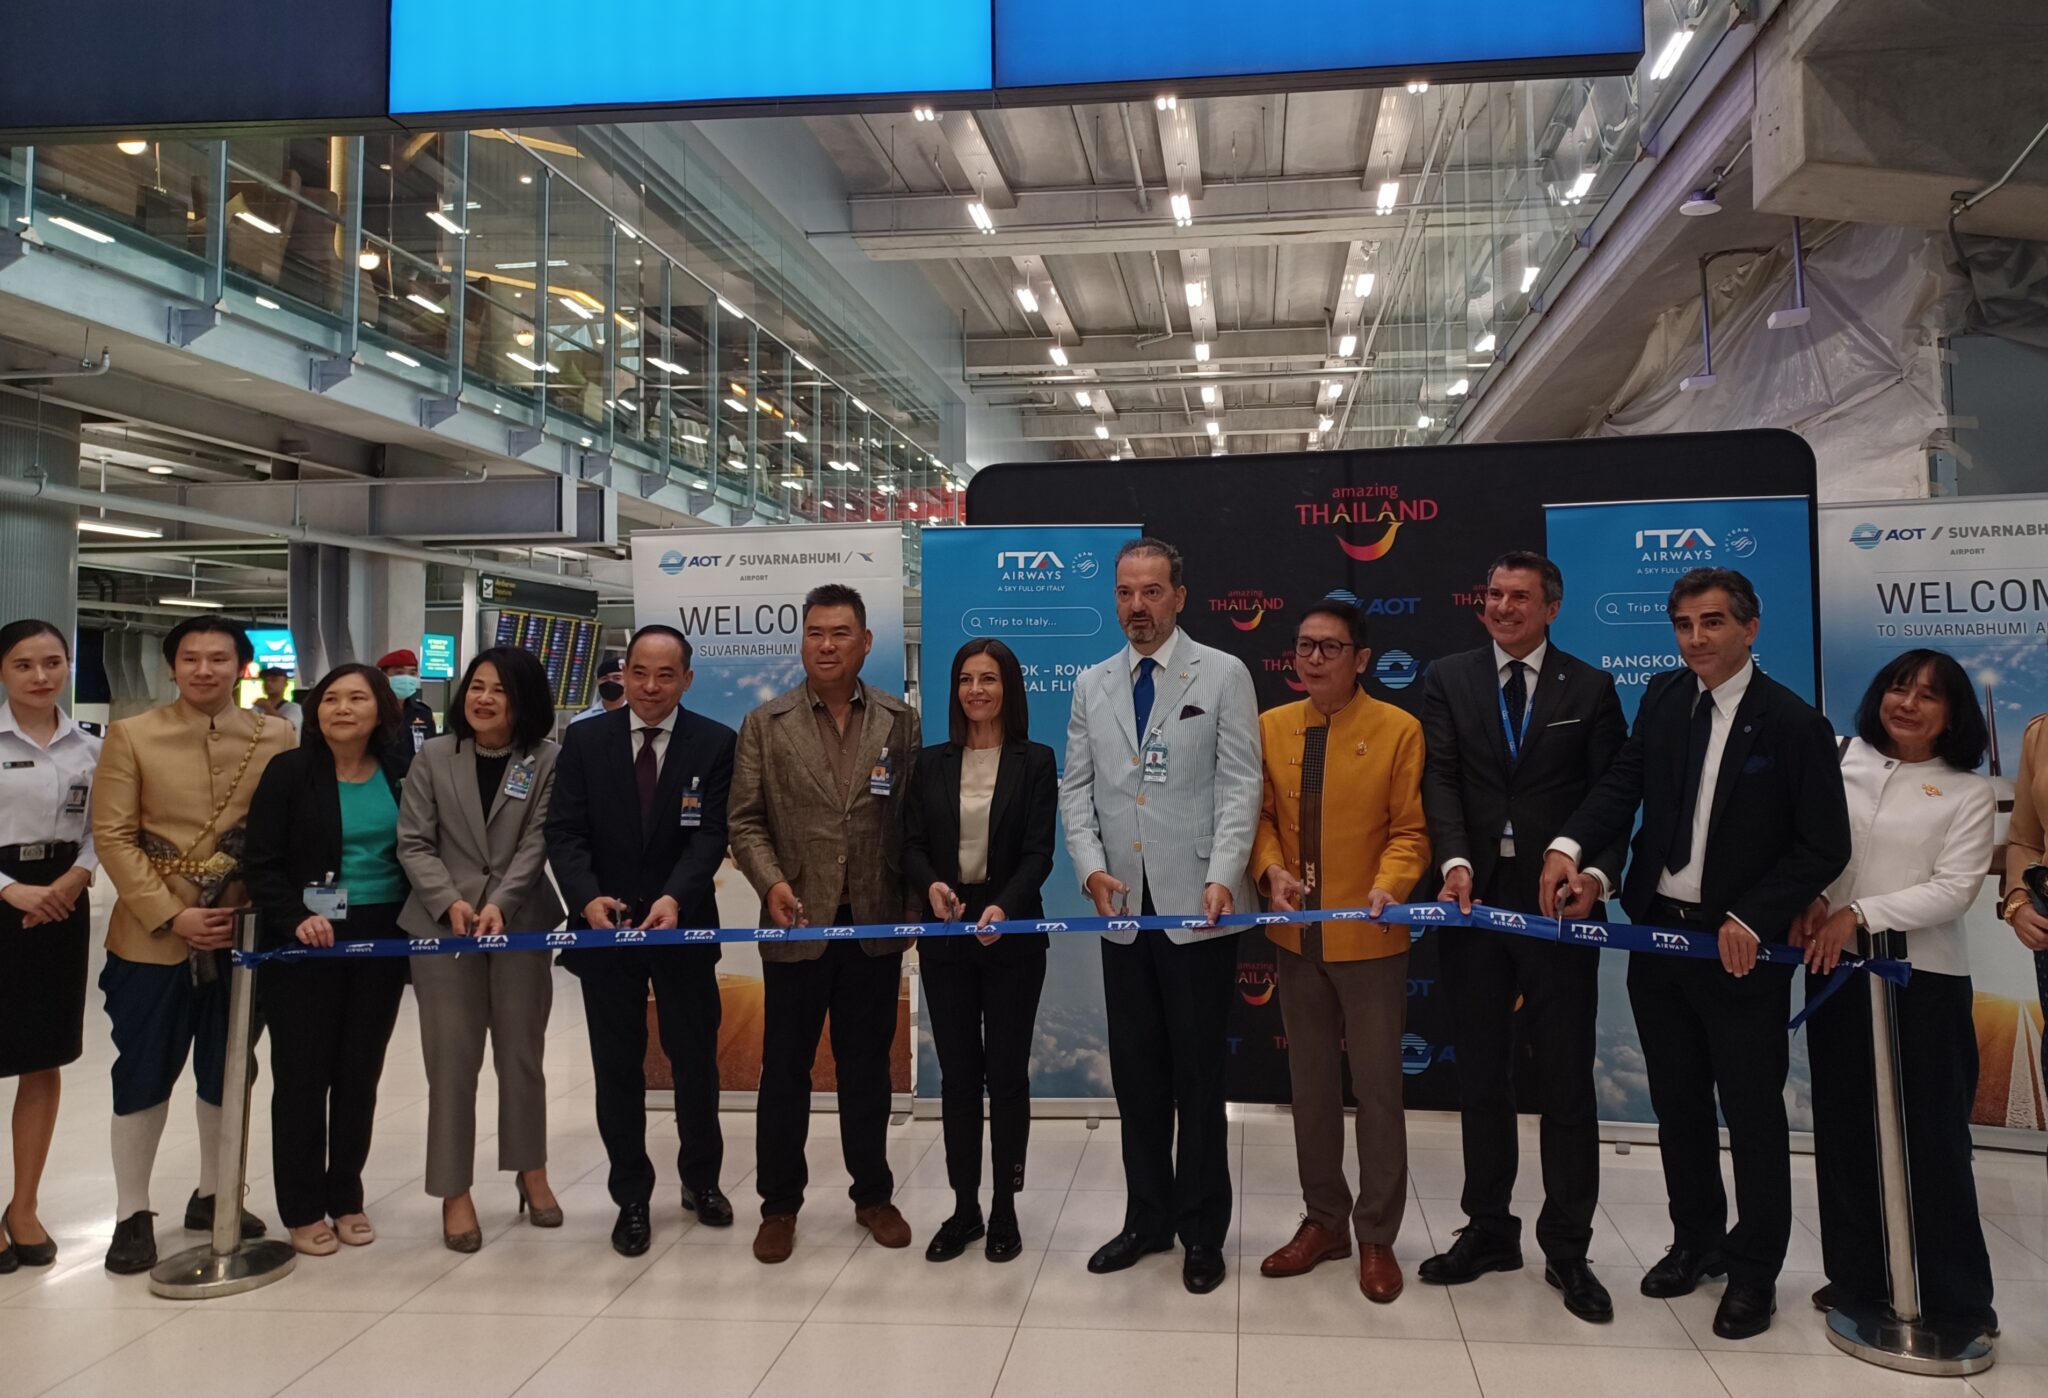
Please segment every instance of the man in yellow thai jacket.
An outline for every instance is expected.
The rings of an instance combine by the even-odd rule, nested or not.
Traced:
[[[1404,1283],[1392,1249],[1403,1218],[1407,1183],[1400,1044],[1405,1018],[1410,930],[1404,925],[1343,921],[1267,927],[1276,952],[1278,990],[1289,1048],[1293,1119],[1306,1216],[1293,1239],[1262,1262],[1265,1277],[1299,1276],[1324,1261],[1349,1257],[1353,1230],[1360,1244],[1360,1289],[1372,1302],[1391,1302]],[[1328,598],[1307,609],[1296,630],[1295,669],[1309,696],[1261,715],[1264,795],[1251,867],[1272,911],[1367,907],[1375,913],[1407,897],[1428,866],[1428,841],[1420,788],[1424,765],[1423,733],[1417,719],[1362,692],[1358,683],[1370,660],[1363,613],[1352,603]],[[1355,1099],[1360,1185],[1355,1202],[1345,1177],[1342,1063],[1348,1048]]]

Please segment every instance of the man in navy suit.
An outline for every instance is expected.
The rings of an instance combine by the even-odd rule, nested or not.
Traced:
[[[1685,668],[1659,675],[1646,687],[1630,740],[1547,849],[1540,890],[1545,915],[1582,916],[1599,892],[1580,860],[1623,834],[1642,811],[1621,900],[1630,918],[1717,948],[1719,960],[1632,953],[1628,978],[1659,1135],[1675,1243],[1641,1282],[1644,1295],[1666,1297],[1690,1293],[1702,1277],[1729,1276],[1713,1329],[1724,1338],[1745,1339],[1767,1330],[1793,1221],[1788,1127],[1783,1095],[1788,1066],[1791,966],[1759,963],[1759,946],[1784,943],[1796,918],[1849,863],[1851,838],[1834,734],[1825,717],[1758,669],[1751,654],[1761,621],[1758,599],[1749,579],[1734,570],[1699,567],[1676,581],[1666,603]],[[1719,1161],[1716,1097],[1729,1129],[1739,1220],[1730,1229]]]
[[[690,642],[676,629],[654,624],[635,633],[625,659],[626,707],[569,727],[557,766],[546,830],[549,860],[570,912],[571,929],[718,927],[714,881],[727,847],[727,807],[736,740],[734,730],[680,707],[693,678]],[[609,1190],[621,1212],[611,1240],[621,1255],[640,1256],[651,1244],[650,1202],[656,1175],[645,1148],[645,1065],[648,987],[656,1000],[660,1036],[675,1082],[683,1206],[707,1226],[731,1226],[733,1209],[719,1187],[723,1142],[718,1117],[719,947],[710,945],[575,950],[563,953],[562,964],[580,978],[595,1071],[597,1119],[610,1161]]]

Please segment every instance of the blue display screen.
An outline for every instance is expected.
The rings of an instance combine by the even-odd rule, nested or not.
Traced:
[[[990,0],[783,0],[749,9],[693,0],[581,0],[567,7],[553,0],[392,0],[390,109],[394,114],[649,104],[987,90],[994,84]]]
[[[1282,9],[1264,13],[1240,0],[997,0],[995,7],[996,86],[1017,88],[1359,69],[1414,69],[1420,77],[1443,65],[1639,53],[1643,44],[1642,0],[1467,0],[1431,5],[1405,0],[1294,0]]]

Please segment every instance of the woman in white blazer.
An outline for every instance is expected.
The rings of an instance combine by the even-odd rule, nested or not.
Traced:
[[[524,650],[497,646],[473,659],[449,707],[449,732],[426,743],[412,765],[401,804],[397,851],[412,888],[399,925],[414,938],[472,938],[508,931],[550,931],[563,920],[563,908],[546,872],[544,828],[558,747],[548,736],[555,722],[551,690],[539,659]],[[474,1170],[477,1084],[488,1033],[498,1087],[498,1168],[515,1172],[519,1207],[537,1227],[559,1227],[563,1216],[546,1177],[546,1099],[542,1054],[552,998],[551,957],[546,951],[417,956],[412,963],[430,1093],[425,1190],[443,1200],[444,1242],[454,1251],[475,1252],[482,1235],[470,1192]]]
[[[1929,1317],[1997,1330],[1992,1279],[1972,1175],[1970,1119],[1977,1086],[1978,1057],[1963,920],[1991,867],[1996,799],[1990,780],[1975,773],[1988,744],[1987,724],[1967,674],[1946,652],[1908,650],[1881,669],[1857,711],[1857,735],[1845,741],[1840,764],[1852,826],[1853,852],[1848,867],[1794,929],[1792,943],[1806,947],[1810,997],[1860,930],[1902,932],[1913,976],[1894,998],[1921,1305]],[[1826,1284],[1812,1298],[1821,1311],[1841,1302],[1881,1302],[1888,1297],[1876,1152],[1869,996],[1861,985],[1850,985],[1823,1005],[1808,1022],[1816,1159]]]

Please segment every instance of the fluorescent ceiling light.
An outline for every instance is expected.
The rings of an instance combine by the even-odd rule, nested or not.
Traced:
[[[930,106],[915,106],[912,110],[915,121],[922,123],[933,122],[937,120],[935,112]]]
[[[116,149],[127,156],[139,156],[146,153],[149,148],[149,144],[146,140],[136,139],[127,139],[116,142]]]
[[[1177,109],[1177,97],[1169,94],[1155,97],[1155,109],[1161,111],[1173,110]]]
[[[967,205],[967,211],[976,228],[984,234],[993,234],[994,230],[993,222],[984,205],[979,201],[970,201]]]
[[[749,405],[735,397],[729,397],[723,401],[728,406],[741,413],[746,413]]]
[[[794,490],[801,490],[805,488],[805,482],[801,480],[785,480],[781,483],[785,489]]]
[[[1564,202],[1581,202],[1590,190],[1595,180],[1596,172],[1587,169],[1578,175],[1563,197]]]
[[[175,474],[174,468],[168,465],[152,464],[145,468],[148,474],[159,476],[169,476]]]
[[[649,366],[677,376],[684,376],[690,372],[687,368],[671,361],[659,357],[649,356],[646,361]]]
[[[1406,83],[1406,92],[1411,95],[1419,95],[1427,92],[1430,84],[1425,80],[1413,80]]]
[[[80,517],[75,524],[79,532],[91,532],[132,539],[159,539],[163,538],[162,529],[128,524],[97,517]]]
[[[565,295],[558,297],[558,301],[566,308],[583,320],[587,321],[594,318],[594,313],[579,302]]]
[[[441,315],[446,315],[445,307],[437,304],[427,297],[418,293],[409,293],[405,299],[434,314]]]
[[[1540,274],[1540,268],[1532,266],[1524,268],[1520,289],[1523,294],[1530,293]]]
[[[427,211],[426,217],[451,235],[460,236],[465,236],[468,230],[439,209]]]
[[[1484,354],[1494,352],[1498,340],[1493,332],[1488,332],[1473,344],[1473,353]]]
[[[815,365],[801,355],[793,355],[794,360],[797,365],[807,371],[813,373],[818,372]]]
[[[1330,431],[1334,425],[1334,419],[1327,415],[1319,417],[1318,421],[1317,432],[1320,433]]]
[[[1342,382],[1337,380],[1329,380],[1324,382],[1323,389],[1333,399],[1341,396],[1344,386]]]
[[[158,605],[185,609],[218,610],[224,605],[217,601],[202,599],[192,596],[172,595],[158,598]]]
[[[1433,425],[1433,421],[1427,414],[1418,416],[1416,424],[1418,429],[1428,429]]]
[[[538,373],[549,373],[558,372],[557,367],[547,363],[539,363],[515,351],[506,353],[506,357],[513,362],[530,371]]]
[[[1210,346],[1205,342],[1196,343],[1194,354],[1196,361],[1200,363],[1207,363],[1210,359]]]
[[[1097,438],[1105,440],[1109,438],[1110,434],[1110,430],[1107,425],[1097,424],[1094,430]]]
[[[898,493],[898,487],[894,485],[886,483],[882,483],[875,487],[878,493],[886,495],[894,495]]]
[[[420,361],[406,354],[395,350],[387,349],[384,353],[391,359],[408,367],[416,368],[420,367]]]
[[[1024,311],[1028,314],[1035,314],[1039,312],[1040,306],[1033,290],[1028,286],[1019,286],[1016,291],[1017,300]]]
[[[1682,55],[1694,34],[1694,30],[1690,25],[1675,31],[1659,55],[1649,74],[1650,80],[1660,82],[1670,77],[1675,70]]]
[[[1400,192],[1400,184],[1398,179],[1391,179],[1381,183],[1377,191],[1376,202],[1377,213],[1385,214],[1394,210],[1398,203]]]
[[[49,218],[49,222],[96,243],[107,244],[116,241],[112,236],[57,214]]]
[[[1201,401],[1206,405],[1213,405],[1217,402],[1219,394],[1215,384],[1204,384],[1200,391]]]
[[[257,306],[274,311],[281,309],[279,303],[262,296],[254,296],[254,301]]]
[[[1069,356],[1062,346],[1054,345],[1049,351],[1049,357],[1056,366],[1067,367],[1069,363]]]
[[[1203,284],[1199,281],[1188,281],[1184,287],[1184,293],[1187,306],[1191,309],[1200,308],[1204,302],[1205,292]]]
[[[871,410],[859,399],[850,397],[849,402],[851,406],[861,413],[866,414]]]
[[[1370,271],[1358,273],[1354,286],[1355,295],[1360,299],[1364,299],[1370,296],[1376,283],[1376,275]]]
[[[1213,438],[1219,437],[1221,432],[1221,425],[1218,420],[1213,419],[1206,421],[1205,428],[1207,434]]]
[[[1340,338],[1338,349],[1338,356],[1342,358],[1348,358],[1356,352],[1358,340],[1356,334],[1347,334]]]
[[[1092,397],[1087,391],[1076,391],[1073,396],[1076,403],[1079,407],[1086,409],[1092,407]]]
[[[502,262],[494,264],[495,270],[528,270],[535,269],[538,264],[534,259],[523,261]],[[546,265],[551,268],[569,266],[567,259],[549,259]]]
[[[680,436],[682,441],[693,444],[700,445],[706,445],[706,439],[700,436],[688,433],[682,433]]]
[[[741,320],[746,320],[745,314],[723,297],[719,297],[716,302],[722,311]]]
[[[1171,196],[1170,205],[1172,214],[1177,227],[1190,227],[1192,223],[1192,214],[1190,198],[1184,193],[1176,193]]]
[[[825,509],[836,509],[837,505],[831,500],[828,499],[820,501]]]
[[[789,440],[799,443],[808,444],[808,439],[802,432],[792,428],[786,431],[786,435]]]
[[[282,233],[281,227],[246,210],[239,210],[234,214],[237,219],[267,234],[275,236]]]
[[[1469,380],[1461,377],[1449,385],[1445,390],[1445,396],[1453,398],[1465,396],[1469,391]]]

